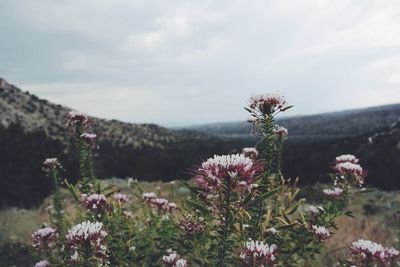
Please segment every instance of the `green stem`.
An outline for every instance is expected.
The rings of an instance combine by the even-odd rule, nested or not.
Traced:
[[[226,261],[226,257],[230,249],[228,240],[230,236],[230,235],[232,220],[230,212],[230,208],[231,202],[230,203],[231,193],[231,178],[227,179],[225,197],[224,218],[222,226],[222,233],[220,239],[220,244],[218,256],[218,266],[226,266],[227,262]]]

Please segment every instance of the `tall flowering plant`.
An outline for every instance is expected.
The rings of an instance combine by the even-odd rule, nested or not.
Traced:
[[[89,118],[84,113],[72,112],[68,113],[68,123],[75,133],[80,156],[80,180],[76,186],[60,179],[61,164],[54,157],[44,161],[44,170],[53,181],[55,189],[53,194],[50,225],[36,230],[32,235],[32,245],[39,260],[35,266],[171,266],[176,267],[199,266],[272,266],[277,267],[300,266],[306,261],[315,257],[337,230],[336,217],[353,215],[346,207],[353,195],[369,191],[364,189],[366,173],[355,156],[347,154],[336,157],[332,164],[332,183],[322,190],[324,197],[320,203],[309,204],[299,197],[298,179],[284,178],[282,171],[282,150],[289,133],[286,128],[274,125],[274,116],[290,108],[282,97],[271,95],[260,95],[252,98],[247,109],[250,113],[256,130],[261,135],[261,141],[254,147],[243,149],[242,153],[227,155],[216,155],[206,160],[195,169],[193,180],[184,183],[191,193],[182,199],[166,198],[164,192],[144,192],[139,183],[133,180],[128,182],[135,192],[130,196],[114,185],[96,181],[93,166],[93,151],[96,147],[96,134],[86,133],[90,126]],[[392,266],[399,258],[399,251],[392,247],[385,247],[375,242],[361,239],[349,245],[349,257],[341,262],[343,266]],[[76,201],[74,214],[66,214],[60,189],[65,184]]]

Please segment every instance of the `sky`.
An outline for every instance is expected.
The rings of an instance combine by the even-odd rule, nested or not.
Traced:
[[[179,126],[215,122],[244,120],[248,117],[243,108],[253,94],[273,92],[284,95],[289,103],[295,106],[286,115],[309,114],[400,102],[400,0],[334,0],[242,0],[157,0],[34,0],[0,0],[0,77],[21,88],[49,100],[95,116],[132,122],[157,123],[166,126]]]

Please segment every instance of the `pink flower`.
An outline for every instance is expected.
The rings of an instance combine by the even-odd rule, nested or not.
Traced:
[[[178,267],[187,267],[187,260],[180,258],[179,257],[179,256],[175,251],[169,250],[170,255],[166,255],[162,257],[162,261],[165,266]]]
[[[251,240],[246,242],[244,248],[239,255],[242,260],[250,264],[250,263],[254,266],[265,266],[271,264],[273,264],[276,260],[277,246],[273,244],[274,245],[269,245],[261,241],[255,241]]]
[[[86,129],[87,128],[89,123],[89,119],[87,115],[81,112],[75,111],[69,111],[68,115],[67,124],[69,126],[82,127],[82,129]]]
[[[242,154],[229,155],[215,156],[202,163],[201,167],[193,181],[201,187],[211,190],[216,188],[228,180],[233,181],[234,177],[238,184],[232,184],[233,188],[241,189],[244,187],[249,187],[254,182],[253,179],[256,174],[260,169],[260,165],[256,162]]]
[[[323,226],[317,226],[313,225],[312,228],[312,230],[313,232],[320,241],[324,241],[332,236],[328,229]]]
[[[391,262],[399,256],[399,251],[392,247],[387,249],[380,244],[369,240],[360,239],[352,243],[350,249],[353,254],[357,257],[361,258],[363,260],[376,261],[385,265]]]
[[[142,194],[142,196],[143,200],[147,202],[151,202],[151,200],[156,198],[156,194],[153,192],[146,192]]]
[[[60,167],[61,165],[58,160],[57,158],[47,158],[43,163],[44,166],[48,168],[53,168]]]
[[[74,226],[68,230],[66,237],[71,247],[76,250],[83,250],[88,246],[92,248],[96,257],[106,257],[107,248],[106,247],[106,240],[107,232],[102,229],[103,224],[99,222],[85,221],[81,223]]]
[[[129,199],[127,195],[126,194],[118,193],[113,195],[113,199],[120,203],[125,203],[129,201]]]
[[[87,209],[93,212],[103,212],[107,210],[109,206],[108,205],[107,200],[105,196],[101,194],[92,194],[88,196],[86,194],[82,194],[81,197],[81,201],[83,206]]]
[[[342,195],[343,191],[341,188],[335,187],[332,189],[325,189],[324,188],[323,193],[326,195],[330,197],[340,197],[338,196]]]
[[[256,95],[252,97],[251,97],[249,105],[250,109],[260,113],[265,114],[271,115],[273,113],[277,111],[284,111],[287,106],[287,104],[285,100],[282,96],[279,96],[271,94],[259,94],[261,95]]]
[[[46,260],[42,260],[42,261],[37,262],[34,267],[50,267],[50,263]]]
[[[81,137],[91,150],[92,149],[96,148],[96,142],[97,136],[96,134],[88,133],[84,132],[86,133],[82,133],[80,137]]]
[[[180,221],[179,226],[179,228],[187,234],[187,235],[192,236],[196,235],[204,231],[205,227],[201,222],[190,217],[188,217]]]
[[[359,159],[354,156],[355,155],[347,154],[343,154],[345,155],[341,155],[337,157],[336,156],[335,163],[337,164],[346,162],[350,162],[355,164],[359,162]]]
[[[55,229],[54,229],[50,227],[45,227],[35,231],[32,235],[33,247],[38,250],[49,249],[53,248],[56,244],[57,243],[55,243],[58,238],[58,234]]]
[[[347,176],[354,177],[358,185],[361,186],[364,184],[364,179],[366,175],[366,171],[364,171],[362,167],[358,164],[353,163],[349,162],[343,162],[336,164],[333,169],[340,175],[343,176]]]

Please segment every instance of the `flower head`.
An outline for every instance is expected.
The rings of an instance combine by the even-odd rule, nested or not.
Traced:
[[[343,189],[336,187],[332,188],[334,189],[325,189],[324,188],[323,193],[326,195],[330,197],[338,197],[342,195],[343,191]]]
[[[354,156],[355,155],[348,154],[345,154],[341,155],[337,157],[336,156],[335,163],[337,164],[346,162],[350,162],[355,164],[359,162],[359,159]]]
[[[109,207],[105,195],[101,194],[92,194],[88,196],[86,194],[82,194],[81,197],[81,202],[84,207],[89,210],[97,213],[106,211],[108,208]]]
[[[378,243],[368,240],[361,239],[352,243],[350,249],[354,256],[362,259],[363,260],[375,261],[383,264],[387,264],[391,262],[399,256],[399,251],[392,247],[391,248],[387,248]]]
[[[166,255],[162,257],[162,261],[165,266],[178,267],[187,267],[187,260],[185,259],[180,258],[176,251],[169,250],[169,255]]]
[[[190,217],[188,217],[180,221],[179,226],[179,227],[185,234],[189,236],[193,236],[198,234],[204,231],[205,227],[203,223],[200,221]]]
[[[320,241],[324,241],[332,236],[329,230],[323,226],[319,226],[313,225],[312,228],[312,230],[315,235]]]
[[[36,267],[50,267],[50,263],[46,260],[42,260],[38,262],[33,266]]]
[[[361,186],[364,184],[364,179],[366,175],[366,173],[360,165],[358,164],[347,161],[348,162],[341,162],[336,164],[333,168],[339,175],[353,177],[358,185]]]
[[[142,194],[142,197],[144,201],[149,202],[153,199],[154,199],[158,196],[155,195],[157,194],[153,192],[146,192]]]
[[[113,195],[113,199],[120,203],[125,203],[129,201],[129,199],[127,195],[126,194],[118,193]]]
[[[257,263],[257,265],[255,266],[267,265],[275,262],[276,259],[277,247],[276,245],[267,245],[269,244],[262,242],[264,241],[256,241],[250,240],[245,243],[245,247],[243,249],[240,254],[240,257],[243,261],[251,263]]]
[[[236,178],[237,184],[233,185],[234,187],[241,188],[245,188],[250,186],[254,182],[253,178],[260,169],[259,164],[250,158],[242,154],[235,154],[231,155],[215,156],[202,163],[197,176],[195,176],[195,182],[202,187],[212,190],[213,188],[217,187],[227,180],[233,180],[233,178]]]
[[[84,132],[86,133],[82,133],[80,137],[81,137],[90,149],[92,149],[96,148],[96,145],[97,135],[92,133],[88,133]]]
[[[57,158],[48,158],[43,162],[44,168],[44,169],[48,171],[53,170],[57,168],[60,168],[61,166],[61,165],[58,160]]]
[[[76,250],[83,249],[88,246],[92,247],[94,251],[95,256],[100,257],[105,257],[107,249],[105,243],[105,239],[107,235],[107,232],[103,230],[103,224],[99,222],[85,221],[81,223],[74,226],[68,230],[68,234],[66,236],[70,246]]]
[[[270,94],[259,94],[261,95],[256,95],[250,98],[249,108],[254,111],[263,114],[270,115],[275,112],[278,111],[284,111],[287,106],[286,100],[281,96]]]
[[[35,231],[32,235],[32,239],[33,245],[34,248],[39,250],[52,248],[54,247],[56,243],[55,243],[58,238],[58,234],[55,229],[54,229],[50,227],[45,227]]]
[[[324,211],[324,208],[321,206],[317,206],[312,205],[308,206],[306,210],[311,213],[316,214],[318,214]]]
[[[82,127],[80,128],[85,129],[87,128],[89,124],[89,120],[88,116],[84,113],[76,111],[69,111],[68,115],[67,124],[69,126]]]

